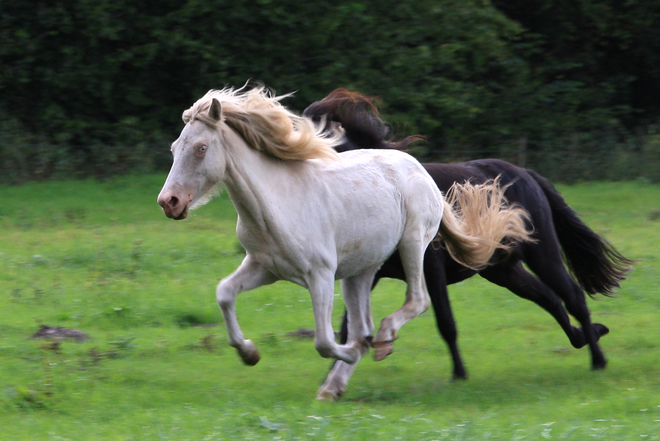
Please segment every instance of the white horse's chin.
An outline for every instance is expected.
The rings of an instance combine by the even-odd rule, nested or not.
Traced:
[[[206,204],[212,199],[220,194],[220,190],[218,184],[212,187],[201,196],[197,199],[193,201],[190,207],[190,210],[194,210]]]

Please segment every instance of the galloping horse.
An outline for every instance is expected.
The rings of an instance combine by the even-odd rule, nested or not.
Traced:
[[[575,348],[590,346],[593,369],[604,369],[607,362],[597,342],[599,338],[609,332],[606,326],[591,321],[583,289],[590,295],[598,293],[608,294],[624,280],[633,262],[620,254],[614,247],[584,224],[548,181],[536,173],[496,159],[485,159],[453,164],[423,164],[441,191],[445,192],[456,183],[467,182],[478,184],[500,177],[508,202],[526,209],[530,214],[535,240],[515,243],[512,252],[500,259],[494,259],[493,265],[476,270],[457,263],[443,247],[429,247],[425,255],[424,269],[425,279],[436,317],[438,329],[448,345],[453,361],[453,377],[459,379],[468,378],[458,349],[456,325],[451,310],[446,286],[466,279],[477,274],[523,298],[534,302],[551,314],[559,324]],[[386,141],[387,127],[380,118],[373,99],[345,89],[337,89],[323,99],[312,104],[302,113],[319,123],[324,122],[324,130],[330,130],[332,125],[340,125],[345,137],[343,143],[336,147],[337,151],[347,151],[355,149],[402,149],[420,136],[409,137],[397,142]],[[349,367],[336,364],[325,386],[339,396],[344,391],[351,371]],[[399,257],[396,253],[377,272],[374,283],[384,277],[406,280]],[[581,323],[581,328],[572,327],[568,312]],[[567,273],[562,257],[562,249],[569,269],[578,283]],[[534,275],[524,268],[524,262]]]
[[[157,200],[167,217],[178,220],[186,218],[190,210],[208,201],[219,183],[223,183],[238,213],[237,235],[247,254],[237,271],[218,282],[216,297],[226,324],[229,342],[247,365],[256,365],[260,357],[255,345],[243,336],[235,314],[235,298],[241,292],[282,280],[294,282],[310,290],[316,328],[315,347],[321,356],[355,364],[369,349],[369,337],[373,331],[370,308],[370,290],[374,275],[385,260],[397,250],[408,285],[404,305],[383,320],[373,342],[376,360],[383,359],[391,352],[392,343],[400,327],[429,308],[422,272],[424,251],[440,230],[455,254],[465,265],[477,269],[485,266],[495,250],[508,248],[508,243],[529,239],[524,209],[503,207],[502,191],[494,184],[461,187],[456,194],[488,217],[475,226],[467,208],[462,212],[454,212],[424,168],[410,155],[396,150],[347,152],[339,155],[332,149],[341,141],[336,137],[321,134],[310,119],[295,115],[279,103],[287,95],[275,96],[264,86],[210,91],[183,113],[184,127],[179,137],[172,145],[173,165]],[[347,343],[335,343],[331,320],[335,279],[340,279],[348,317]]]

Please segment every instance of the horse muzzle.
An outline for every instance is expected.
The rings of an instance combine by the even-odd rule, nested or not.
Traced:
[[[162,208],[165,215],[169,218],[176,220],[181,220],[187,218],[189,210],[189,201],[183,202],[181,199],[174,195],[159,195],[158,199],[158,203]]]

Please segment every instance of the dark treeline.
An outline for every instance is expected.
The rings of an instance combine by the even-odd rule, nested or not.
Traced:
[[[660,113],[660,3],[629,0],[399,0],[343,1],[255,0],[169,0],[142,2],[119,0],[15,1],[0,2],[0,183],[11,183],[68,177],[106,176],[168,169],[170,159],[168,147],[183,126],[179,115],[208,89],[243,85],[249,80],[262,82],[279,93],[298,92],[285,103],[298,112],[338,86],[381,97],[381,111],[396,135],[423,134],[428,141],[412,150],[422,160],[448,161],[495,156],[532,167],[558,181],[643,178],[660,182],[660,135],[656,134]]]

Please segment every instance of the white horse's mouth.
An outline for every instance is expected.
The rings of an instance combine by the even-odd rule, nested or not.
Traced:
[[[186,219],[189,211],[189,207],[187,204],[178,216],[170,216],[172,219],[177,220],[181,220]]]
[[[181,220],[186,219],[189,211],[189,205],[186,205],[178,214],[174,214],[177,213],[170,208],[172,207],[164,206],[162,207],[164,212],[165,216],[171,219],[177,220]]]

